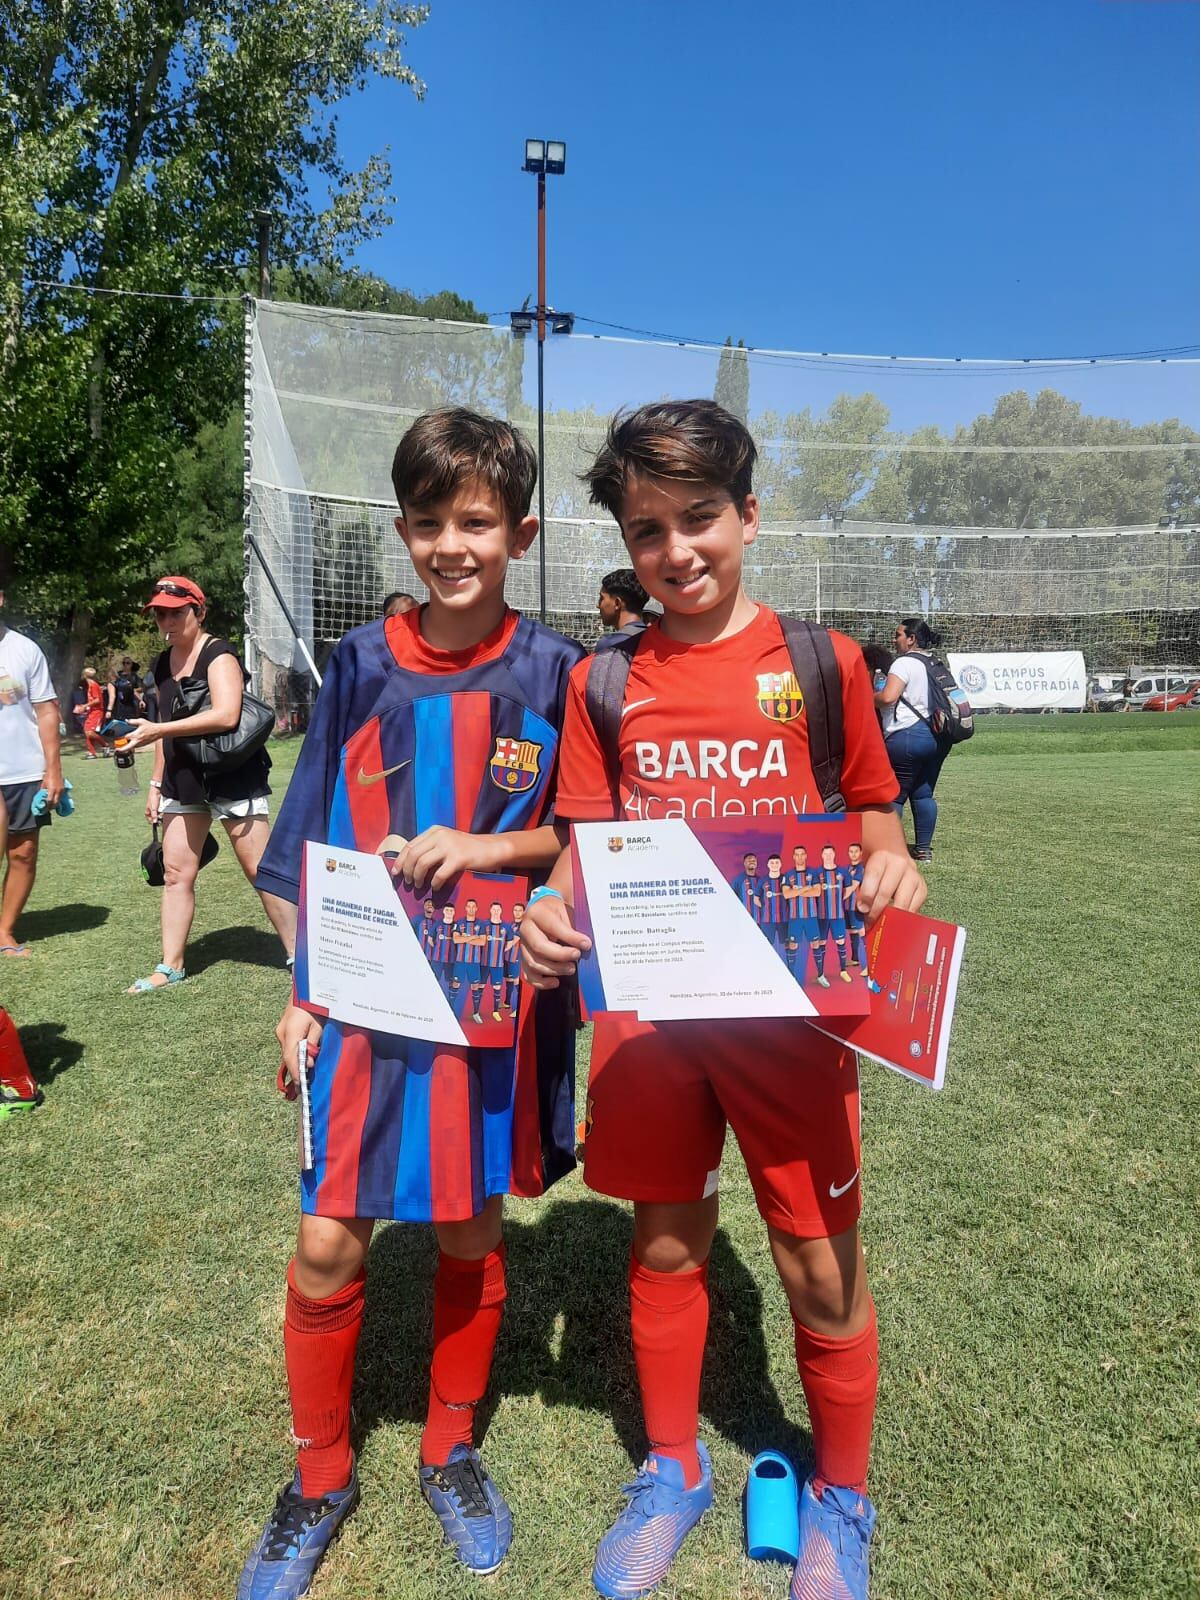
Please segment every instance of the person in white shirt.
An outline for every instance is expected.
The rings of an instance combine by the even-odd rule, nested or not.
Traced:
[[[40,828],[48,825],[64,789],[60,747],[60,710],[44,654],[34,641],[6,626],[0,616],[0,793],[7,816],[6,872],[0,904],[0,958],[25,957],[30,953],[16,935],[16,924],[35,882]],[[43,787],[47,792],[47,805],[40,815],[33,815],[33,799]],[[5,594],[0,590],[0,612],[4,608]]]
[[[917,861],[932,861],[932,841],[939,811],[934,791],[947,749],[936,739],[930,725],[929,674],[922,653],[938,647],[942,640],[922,619],[908,618],[898,623],[893,640],[897,654],[882,688],[875,693],[875,703],[881,714],[886,749],[901,790],[894,807],[902,814],[906,802],[912,806],[915,840],[910,852]]]

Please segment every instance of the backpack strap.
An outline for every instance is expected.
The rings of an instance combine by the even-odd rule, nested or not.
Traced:
[[[585,703],[589,718],[600,742],[614,808],[614,817],[621,816],[620,788],[619,735],[626,688],[633,656],[642,640],[640,634],[620,638],[591,657],[585,687]]]
[[[826,812],[844,812],[846,808],[841,782],[845,746],[841,676],[828,630],[801,618],[780,615],[779,620],[806,709],[810,760]]]

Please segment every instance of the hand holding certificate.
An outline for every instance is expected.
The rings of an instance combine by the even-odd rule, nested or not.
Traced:
[[[869,930],[857,903],[865,869],[859,818],[846,814],[779,819],[722,819],[700,824],[680,820],[578,824],[572,831],[576,928],[593,942],[579,964],[580,989],[587,1012],[631,1011],[644,1021],[747,1017],[796,1017],[888,1066],[935,1088],[941,1088],[965,934],[955,926],[890,907]]]
[[[437,979],[395,889],[383,857],[308,842],[305,847],[295,979],[298,1002],[306,1008],[347,1023],[389,1033],[441,1043],[465,1045],[468,1039]]]

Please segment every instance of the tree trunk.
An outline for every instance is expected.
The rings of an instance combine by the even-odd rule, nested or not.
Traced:
[[[68,720],[66,714],[73,702],[73,696],[82,674],[82,670],[92,635],[93,613],[86,607],[77,607],[72,610],[66,631],[55,636],[51,649],[51,673],[59,699],[60,706],[64,708],[64,720]]]

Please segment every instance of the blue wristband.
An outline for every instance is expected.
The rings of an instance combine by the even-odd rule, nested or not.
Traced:
[[[527,900],[527,908],[535,903],[540,899],[548,897],[555,897],[561,900],[565,899],[559,890],[547,885],[543,885],[533,890]]]

